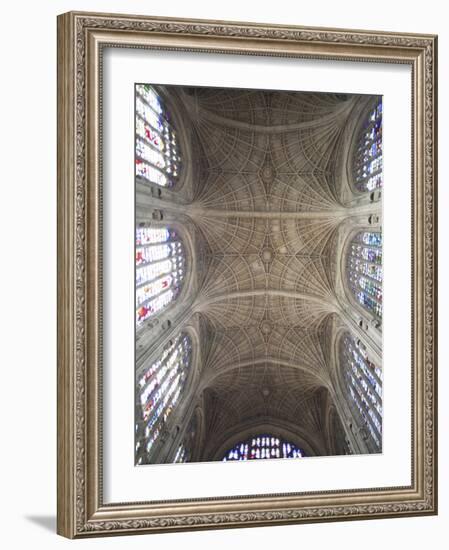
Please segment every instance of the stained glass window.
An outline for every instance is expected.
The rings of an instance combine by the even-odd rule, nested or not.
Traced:
[[[362,232],[357,234],[351,243],[347,256],[347,267],[348,281],[352,291],[358,302],[365,308],[374,314],[380,320],[382,317],[382,236],[380,232]]]
[[[177,140],[176,133],[173,127],[171,115],[169,111],[159,95],[151,85],[136,85],[136,175],[146,182],[156,184],[163,187],[173,187],[178,179],[181,161]]]
[[[185,257],[183,244],[175,231],[168,228],[139,227],[136,231],[136,326],[140,326],[145,320],[161,311],[176,298],[181,287],[185,271]]]
[[[192,418],[189,423],[186,431],[185,431],[183,439],[179,445],[174,456],[173,463],[190,462],[192,458],[192,454],[197,430],[197,415],[193,414]]]
[[[227,452],[222,461],[242,461],[258,459],[285,458],[298,458],[306,456],[303,451],[291,443],[282,438],[271,435],[264,434],[248,438],[244,441],[240,442]]]
[[[383,183],[383,174],[382,170],[383,166],[382,153],[382,101],[380,98],[378,103],[370,112],[363,126],[358,139],[358,143],[354,159],[354,171],[355,185],[358,190],[363,192],[370,191],[382,187]]]
[[[185,447],[184,444],[180,444],[178,448],[175,457],[173,461],[175,463],[183,463],[187,461],[187,452]]]
[[[191,362],[192,350],[191,338],[186,334],[181,333],[166,346],[159,359],[151,363],[144,371],[137,380],[138,405],[140,409],[140,420],[143,424],[142,436],[136,445],[136,452],[143,448],[144,453],[149,454],[167,424],[178,403],[187,378]],[[178,459],[183,455],[181,450]]]
[[[362,345],[347,334],[342,338],[340,348],[340,360],[343,367],[344,376],[349,395],[357,414],[361,420],[361,422],[367,429],[376,447],[381,449],[382,419],[382,369],[371,361],[366,351]]]

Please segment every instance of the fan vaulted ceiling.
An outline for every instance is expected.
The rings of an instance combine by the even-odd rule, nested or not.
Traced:
[[[347,214],[340,200],[341,137],[356,99],[345,95],[218,89],[182,88],[176,94],[188,114],[193,128],[192,149],[197,172],[192,201],[185,210],[203,239],[203,259],[206,265],[194,307],[208,336],[203,339],[201,380],[207,444],[203,454],[205,459],[212,457],[226,435],[238,434],[242,427],[259,419],[261,427],[277,421],[296,425],[317,448],[326,449],[324,428],[331,378],[326,355],[332,318],[338,310],[334,291],[336,241],[340,224]]]

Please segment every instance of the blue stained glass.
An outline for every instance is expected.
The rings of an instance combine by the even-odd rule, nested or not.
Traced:
[[[362,345],[356,342],[348,333],[342,339],[340,346],[340,361],[342,365],[349,396],[362,424],[364,424],[377,448],[381,448],[382,426],[382,370],[369,359],[368,354]]]
[[[377,105],[368,115],[359,136],[353,163],[355,186],[361,192],[372,191],[383,186],[383,181],[382,134],[382,101],[380,98]]]
[[[238,443],[226,453],[222,460],[225,461],[241,461],[278,458],[300,458],[305,456],[304,451],[301,449],[279,437],[274,436],[270,434],[264,434],[251,437],[243,441]]]
[[[373,313],[375,317],[382,319],[382,282],[383,278],[382,261],[382,236],[380,232],[360,232],[354,238],[349,248],[346,261],[348,283],[357,301],[366,309]]]

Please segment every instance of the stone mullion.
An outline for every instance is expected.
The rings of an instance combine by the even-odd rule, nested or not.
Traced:
[[[363,292],[365,292],[368,297],[374,301],[380,306],[382,307],[382,301],[380,300],[375,296],[361,286],[360,282],[360,278],[359,278],[358,278],[357,282],[354,286],[359,289]],[[375,317],[380,319],[380,317],[375,312],[371,312]],[[373,280],[377,285],[382,286],[380,285],[382,284],[377,281]],[[359,274],[359,277],[361,276],[368,278],[370,278],[363,274]],[[355,283],[350,282],[351,286]]]
[[[365,365],[367,369],[367,370],[371,371],[371,375],[375,378],[376,382],[382,387],[383,382],[382,381],[378,376],[374,370],[369,367],[360,352],[358,350],[358,353]],[[360,371],[364,378],[371,387],[373,385],[372,384],[369,380],[361,368]],[[380,395],[376,393],[379,397],[379,401],[382,405],[382,399]]]
[[[378,267],[382,268],[382,263],[377,262],[373,262],[363,258],[362,254],[357,252],[353,253],[351,251],[347,259],[347,266],[356,272],[362,275],[367,277],[375,282],[380,285],[382,285],[382,281],[379,281],[371,276],[364,273],[355,267],[351,268],[351,258],[358,260],[362,263],[366,265]],[[374,248],[380,248],[378,247],[371,247]]]
[[[362,400],[356,388],[352,382],[348,380],[348,383],[352,386],[354,393],[356,397],[355,398],[360,406],[361,410],[362,408],[366,414],[366,420],[369,424],[378,437],[379,441],[382,441],[382,436],[378,429],[375,425],[369,413],[370,410]],[[365,421],[361,415],[360,410],[356,410],[362,421]],[[377,411],[373,411],[378,419],[379,415],[378,415]],[[348,395],[348,398],[352,398],[352,396]],[[380,419],[381,423],[382,421],[381,417]]]
[[[356,385],[367,401],[370,404],[369,409],[372,409],[377,419],[382,425],[382,417],[377,410],[374,405],[371,398],[369,396],[359,380],[352,370],[352,374]],[[356,369],[359,374],[363,374],[362,373],[357,365]],[[377,397],[377,391],[376,393],[374,389],[373,390]],[[380,400],[378,404],[381,404]],[[370,385],[369,381],[367,383]]]

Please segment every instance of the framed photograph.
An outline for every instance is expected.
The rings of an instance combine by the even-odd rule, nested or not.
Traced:
[[[70,538],[139,533],[437,514],[436,134],[437,36],[72,12],[58,17],[58,533]]]

